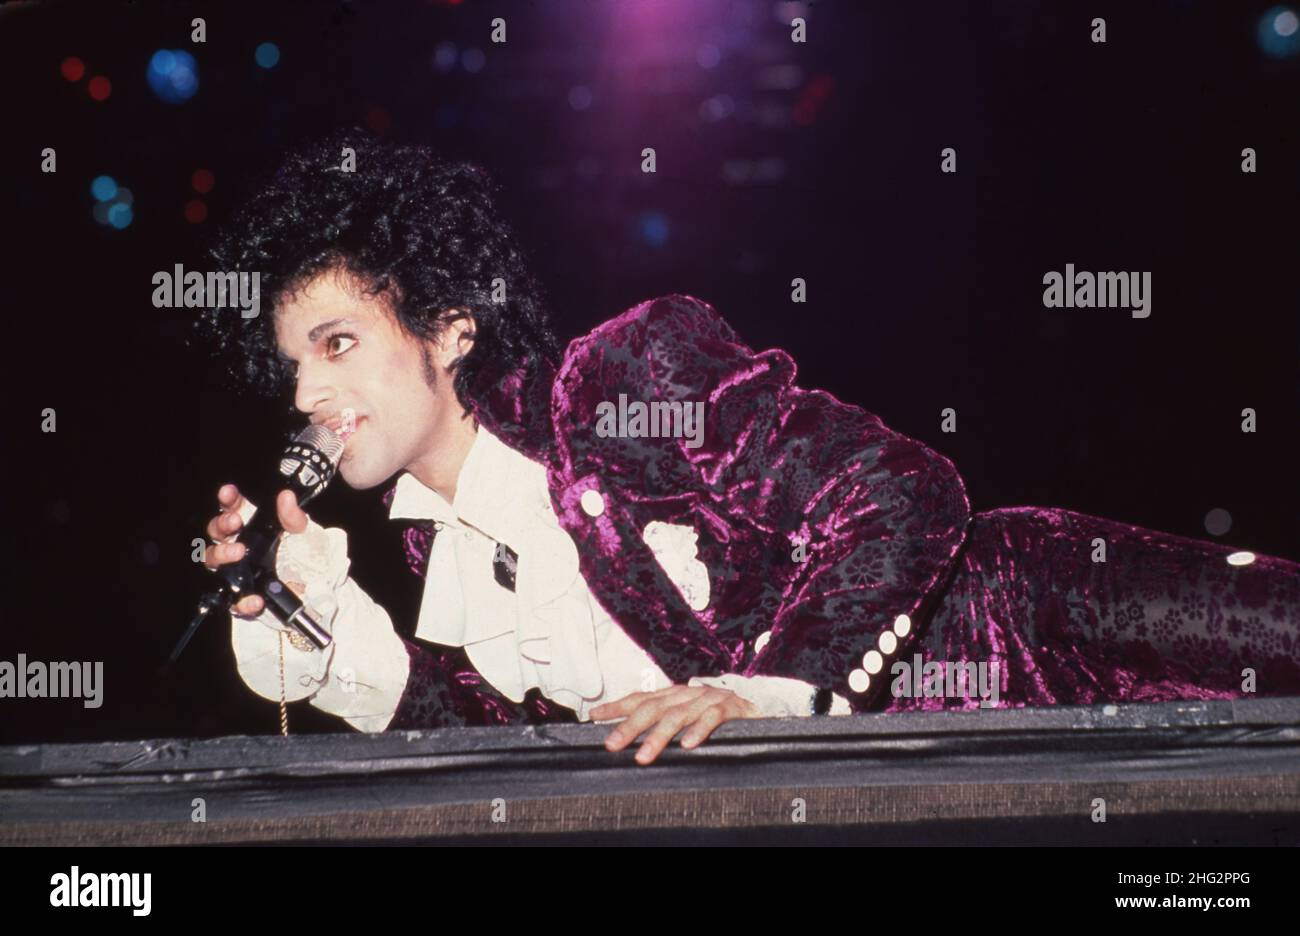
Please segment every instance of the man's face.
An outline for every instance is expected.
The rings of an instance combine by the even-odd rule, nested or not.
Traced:
[[[295,405],[315,423],[333,423],[348,406],[356,411],[356,432],[348,439],[338,474],[354,489],[370,489],[439,449],[463,414],[444,365],[450,357],[439,343],[421,341],[403,332],[381,297],[369,297],[345,274],[331,272],[318,277],[276,310],[275,331],[279,355],[298,366]],[[432,387],[425,376],[431,367],[437,378]]]

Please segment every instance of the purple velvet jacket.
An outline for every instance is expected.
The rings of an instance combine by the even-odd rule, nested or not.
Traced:
[[[797,388],[793,360],[780,349],[754,353],[709,305],[691,296],[671,295],[638,305],[570,344],[557,374],[537,365],[495,379],[471,404],[476,419],[507,444],[547,467],[553,509],[578,548],[581,572],[594,597],[674,682],[726,672],[794,677],[846,697],[855,712],[977,705],[979,700],[901,697],[889,690],[895,661],[998,661],[1002,706],[1241,696],[1243,668],[1256,670],[1259,694],[1300,694],[1300,564],[1264,556],[1242,567],[1225,562],[1231,549],[1059,509],[1013,508],[972,515],[962,480],[948,459],[885,426],[878,417],[822,392]],[[461,649],[407,642],[413,668],[391,729],[572,720],[574,713],[535,692],[516,705],[483,681]],[[704,403],[703,445],[690,449],[685,439],[601,437],[596,406],[622,394],[630,401]],[[712,593],[707,608],[692,611],[640,535],[655,520],[694,528]],[[423,577],[433,533],[430,524],[413,523],[404,534],[409,565]],[[605,508],[594,517],[580,503],[585,492],[598,492]],[[864,656],[873,650],[877,672],[863,691]],[[1108,561],[1093,562],[1097,537],[1107,543]]]

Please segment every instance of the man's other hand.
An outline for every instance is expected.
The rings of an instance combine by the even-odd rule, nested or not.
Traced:
[[[633,693],[617,701],[600,705],[590,711],[591,718],[598,720],[627,716],[607,737],[606,746],[611,752],[621,750],[645,732],[650,732],[636,754],[636,761],[644,766],[652,763],[678,732],[686,729],[681,742],[683,748],[693,748],[702,742],[722,723],[732,719],[761,717],[756,706],[729,690],[717,688],[675,685],[658,691]]]

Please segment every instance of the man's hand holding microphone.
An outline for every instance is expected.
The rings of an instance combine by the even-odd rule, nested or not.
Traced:
[[[234,484],[226,484],[218,491],[219,513],[211,519],[206,528],[207,536],[214,544],[205,551],[204,566],[213,571],[224,565],[241,561],[246,554],[246,546],[238,541],[238,536],[245,524],[245,515],[250,514],[254,508]],[[276,511],[280,525],[287,533],[300,534],[308,530],[310,519],[301,508],[293,491],[286,489],[279,492],[276,502]],[[254,594],[241,598],[230,610],[239,617],[252,618],[260,615],[266,606],[262,596]],[[305,585],[298,582],[285,582],[300,596]]]

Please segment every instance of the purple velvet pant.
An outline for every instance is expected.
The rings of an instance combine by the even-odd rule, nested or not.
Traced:
[[[900,656],[916,669],[914,653],[922,662],[997,662],[1000,691],[995,707],[1251,697],[1246,670],[1253,671],[1255,695],[1300,695],[1300,563],[1260,555],[1244,566],[1227,562],[1234,549],[1062,509],[1022,507],[976,513],[951,575],[919,636],[917,649]],[[957,698],[917,695],[915,678],[908,695],[886,694],[885,711],[977,707],[978,692]],[[1105,562],[1094,561],[1097,538],[1105,542]]]

